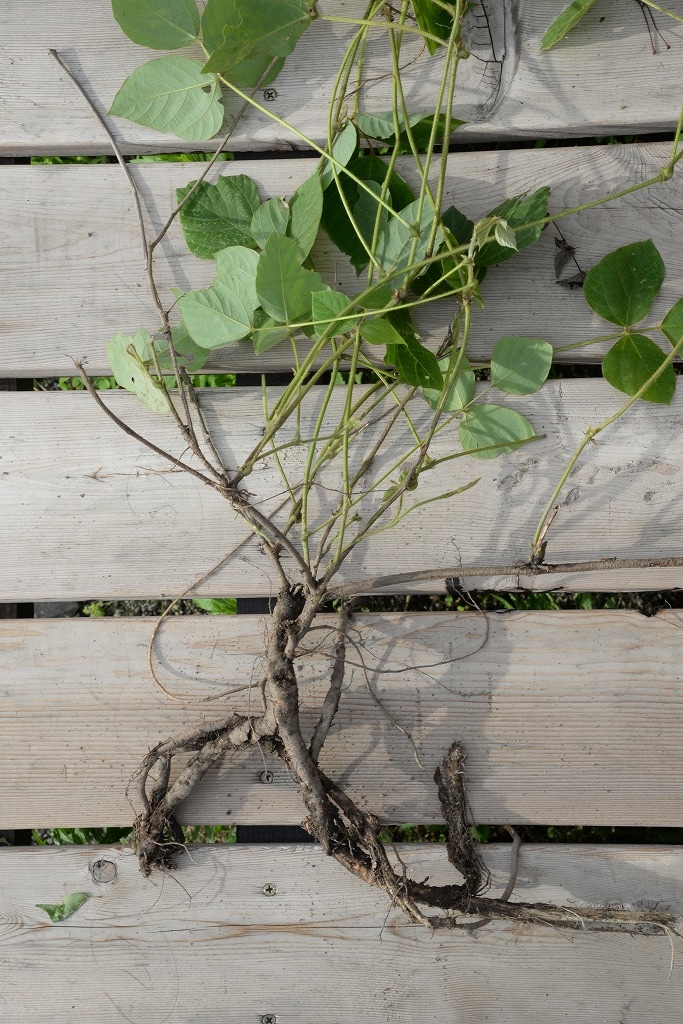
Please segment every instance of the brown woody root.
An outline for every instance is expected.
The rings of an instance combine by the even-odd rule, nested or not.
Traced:
[[[567,908],[545,904],[514,903],[484,895],[490,880],[468,826],[468,810],[464,786],[465,755],[460,745],[454,742],[435,774],[442,811],[448,827],[447,856],[463,880],[447,885],[434,885],[412,879],[394,867],[380,838],[381,824],[375,816],[360,809],[346,791],[318,767],[318,757],[333,718],[341,690],[345,649],[344,630],[349,611],[343,611],[336,639],[331,683],[311,745],[303,739],[299,717],[299,693],[294,663],[299,644],[311,626],[318,605],[312,596],[283,583],[273,610],[262,689],[264,708],[260,715],[233,714],[219,722],[192,730],[158,745],[145,758],[134,779],[141,808],[135,823],[135,842],[142,872],[149,874],[154,867],[170,868],[184,842],[174,811],[212,766],[219,765],[226,753],[257,745],[278,755],[299,784],[308,814],[303,824],[327,854],[369,884],[385,891],[410,920],[436,929],[462,926],[462,916],[514,921],[572,929],[651,935],[675,931],[676,917],[665,912]],[[170,783],[172,758],[187,753],[194,754],[175,780]]]

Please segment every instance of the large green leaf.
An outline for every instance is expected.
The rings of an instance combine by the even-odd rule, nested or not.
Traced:
[[[491,404],[475,404],[463,414],[459,427],[459,435],[463,449],[482,459],[494,458],[501,454],[513,451],[519,444],[535,435],[533,427],[527,419],[515,410]],[[475,452],[475,449],[487,448],[491,450]]]
[[[619,391],[631,396],[637,392],[659,368],[665,360],[664,354],[651,338],[638,334],[630,334],[619,339],[605,356],[602,366],[603,375],[608,382]],[[668,366],[645,392],[642,397],[645,401],[669,405],[674,395],[676,386],[676,376],[672,366]]]
[[[549,187],[543,187],[531,194],[507,199],[487,215],[498,217],[505,221],[510,228],[516,228],[547,216],[550,191]],[[517,250],[510,248],[494,240],[482,245],[476,256],[477,267],[483,267],[504,262],[515,255],[516,251],[531,246],[539,239],[544,225],[539,225],[516,232]]]
[[[368,343],[372,345],[379,345],[394,346],[407,344],[406,340],[387,319],[381,318],[375,319],[367,319],[362,322],[360,328],[361,337]]]
[[[152,377],[148,369],[153,342],[150,333],[143,329],[134,336],[115,335],[106,346],[107,357],[118,385],[136,394],[140,401],[155,412],[164,413],[171,411],[169,401],[161,386]]]
[[[89,897],[86,893],[70,893],[61,904],[35,904],[36,907],[45,911],[48,915],[53,923],[62,921],[69,917],[82,906]]]
[[[419,27],[422,31],[446,42],[450,35],[452,27],[452,17],[443,7],[430,0],[412,0],[413,11]],[[434,54],[439,45],[434,39],[426,39],[425,44],[430,54]]]
[[[546,341],[521,337],[512,336],[500,339],[494,347],[491,360],[491,382],[497,389],[510,394],[521,395],[534,393],[541,387],[548,375],[552,363],[553,347]]]
[[[223,35],[223,42],[211,55],[203,70],[218,72],[230,78],[232,68],[250,58],[273,57],[285,57],[293,51],[298,40],[312,22],[309,4],[302,0],[249,0],[248,4],[240,0],[222,0],[230,27]]]
[[[393,111],[386,111],[372,114],[360,112],[355,117],[355,122],[358,129],[369,138],[380,139],[388,139],[396,135],[396,126]],[[397,111],[397,119],[399,134],[404,128],[406,123],[412,127],[430,115],[423,113],[417,113],[409,114],[407,123],[402,111]]]
[[[315,323],[315,331],[318,336],[329,329],[332,323],[330,336],[333,337],[351,330],[354,324],[354,319],[336,321],[335,317],[349,307],[351,300],[344,294],[326,287],[312,294],[312,319]]]
[[[212,138],[221,128],[224,112],[220,100],[219,86],[215,76],[203,73],[198,63],[182,56],[176,55],[152,60],[135,69],[123,83],[112,104],[108,114],[124,117],[134,122],[162,132],[170,132],[187,141],[197,141]]]
[[[665,276],[665,268],[661,257],[651,239],[622,247],[605,256],[587,275],[584,282],[583,293],[588,304],[599,315],[610,322],[623,326],[634,325],[644,318],[658,293]]]
[[[310,320],[312,297],[313,293],[322,290],[323,284],[319,274],[304,269],[300,266],[299,251],[294,239],[275,234],[271,234],[259,259],[256,277],[256,289],[262,308],[280,323],[292,324],[300,320]]]
[[[673,346],[677,345],[683,338],[683,298],[678,300],[667,314],[662,322],[662,331]]]
[[[256,273],[259,256],[255,250],[240,246],[233,246],[216,253],[216,279],[228,285],[238,282],[244,290],[244,303],[253,310],[260,306],[256,291]]]
[[[543,36],[540,46],[541,51],[550,49],[563,39],[566,35],[583,17],[593,5],[596,0],[573,0],[570,4],[551,24]]]
[[[335,136],[332,147],[332,155],[337,163],[344,167],[349,163],[355,154],[358,142],[357,131],[353,123],[349,121],[341,132]],[[335,169],[327,157],[322,157],[319,165],[321,185],[324,190],[335,178]],[[338,173],[340,168],[336,168]]]
[[[202,39],[206,51],[210,54],[223,45],[225,35],[232,35],[238,27],[241,16],[237,4],[223,0],[208,0],[201,19]],[[284,63],[284,57],[278,59],[266,76],[262,77],[273,60],[273,56],[267,52],[243,60],[232,66],[230,74],[230,81],[241,87],[251,87],[257,85],[266,86],[276,78]]]
[[[253,325],[253,307],[247,290],[238,279],[227,282],[216,280],[210,288],[186,293],[179,301],[180,309],[188,331],[196,343],[203,348],[213,349],[230,345],[244,338],[251,332]]]
[[[254,347],[255,353],[259,355],[278,345],[288,337],[290,332],[288,328],[278,323],[274,318],[265,316],[262,310],[256,312],[255,320],[257,325],[252,335],[252,340]]]
[[[443,375],[436,356],[408,334],[403,334],[403,344],[388,345],[385,357],[385,364],[394,366],[400,380],[411,386],[439,390],[443,387]]]
[[[443,412],[458,412],[468,406],[474,396],[476,384],[475,375],[468,360],[464,357],[456,379],[449,389],[448,394],[442,407]],[[436,409],[441,397],[442,391],[424,388],[423,395],[431,407]],[[446,357],[439,361],[439,365],[443,373],[447,372],[450,358]]]
[[[319,174],[315,173],[304,181],[290,198],[289,202],[290,216],[286,234],[294,239],[298,247],[301,261],[307,258],[316,239],[322,214],[323,204],[323,191]]]
[[[289,210],[278,197],[272,197],[261,205],[256,211],[253,216],[250,227],[251,234],[258,245],[263,248],[271,234],[276,233],[286,235],[290,215]]]
[[[179,218],[188,249],[196,256],[206,259],[212,258],[215,253],[230,246],[241,246],[254,247],[254,241],[250,228],[253,215],[261,204],[255,183],[247,176],[239,174],[220,176],[214,185],[202,181],[191,197],[180,210]],[[176,189],[176,199],[179,204],[195,183],[191,181],[186,187]]]
[[[187,46],[194,42],[198,35],[200,22],[199,14],[195,0],[112,0],[112,8],[114,17],[124,33],[136,44],[159,50],[172,50]]]

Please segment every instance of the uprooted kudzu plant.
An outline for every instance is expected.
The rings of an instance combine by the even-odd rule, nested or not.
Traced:
[[[497,457],[540,439],[531,421],[505,404],[505,395],[529,395],[541,388],[551,368],[553,349],[544,339],[501,337],[486,368],[467,359],[473,313],[483,305],[479,287],[485,273],[536,242],[549,221],[597,205],[613,196],[549,214],[549,188],[509,198],[475,223],[453,206],[443,209],[451,134],[462,124],[453,115],[459,64],[466,59],[469,3],[432,0],[371,1],[358,19],[327,15],[302,0],[208,0],[201,15],[193,0],[112,0],[115,18],[133,42],[164,50],[199,44],[204,58],[168,55],[139,66],[122,84],[109,113],[201,143],[221,131],[228,103],[239,102],[215,155],[220,154],[244,109],[254,106],[321,155],[313,173],[288,198],[262,196],[246,174],[226,173],[210,184],[205,175],[177,191],[178,204],[156,239],[147,239],[134,178],[118,154],[136,196],[151,291],[161,319],[160,332],[146,324],[133,336],[115,335],[106,348],[115,379],[154,411],[174,417],[191,460],[176,457],[136,434],[137,438],[217,492],[257,535],[278,582],[260,681],[261,710],[231,713],[159,744],[146,755],[133,784],[140,804],[134,832],[142,870],[170,866],[183,840],[175,808],[227,753],[257,744],[280,757],[301,789],[307,816],[303,826],[348,870],[385,891],[412,921],[453,928],[460,913],[582,928],[656,933],[672,926],[670,914],[574,909],[508,902],[512,883],[500,899],[484,897],[487,877],[467,825],[463,749],[455,742],[434,777],[449,830],[448,855],[464,881],[440,886],[414,880],[395,867],[380,838],[380,823],[320,767],[320,756],[342,695],[349,618],[358,597],[397,578],[337,582],[351,552],[433,501],[448,499],[477,484],[476,475],[458,488],[421,496],[423,481],[448,459]],[[545,572],[545,536],[561,489],[586,444],[639,400],[669,404],[676,388],[673,362],[683,345],[683,298],[660,323],[640,327],[664,279],[664,265],[653,243],[645,239],[608,253],[586,276],[582,296],[616,330],[583,343],[614,341],[603,363],[604,377],[628,397],[621,409],[587,432],[540,517],[523,573]],[[256,355],[286,344],[293,366],[291,380],[275,395],[263,384],[263,434],[240,466],[224,464],[190,380],[214,351],[235,344],[252,345]],[[324,148],[272,114],[254,97],[277,76],[286,58],[314,21],[349,22],[354,32],[334,79]],[[298,713],[306,668],[304,644],[321,609],[335,599],[339,612],[328,688],[313,735],[304,737]],[[177,215],[190,253],[216,266],[210,287],[177,293],[170,309],[161,300],[154,277],[154,251]],[[404,47],[417,36],[439,73],[433,110],[409,111],[403,85]],[[391,110],[372,113],[362,110],[368,39],[382,33],[391,63]],[[311,254],[321,226],[363,279],[356,294],[346,295],[324,282]],[[284,497],[273,515],[263,513],[248,490],[249,476],[269,458],[279,469]],[[448,310],[449,327],[431,348],[418,334],[411,314],[433,302]],[[669,161],[656,176],[615,195],[668,180],[681,156],[679,122]],[[410,161],[420,186],[415,193],[399,172],[399,155]],[[452,452],[435,459],[431,443],[448,431]],[[80,366],[84,382],[103,410],[131,433],[101,399]],[[489,370],[489,383],[477,389],[475,369]],[[412,575],[427,578],[449,575],[446,568]],[[174,760],[191,757],[178,773]]]

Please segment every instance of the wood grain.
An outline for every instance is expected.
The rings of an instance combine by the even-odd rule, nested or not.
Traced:
[[[354,798],[389,822],[441,822],[433,773],[451,743],[460,739],[468,753],[468,792],[475,822],[683,826],[683,801],[680,788],[683,715],[681,648],[683,613],[668,610],[651,619],[631,612],[556,612],[384,615],[360,616],[352,633],[344,696],[321,760],[324,768],[348,787]],[[124,790],[148,748],[197,723],[218,721],[228,710],[248,711],[254,698],[248,688],[231,697],[219,696],[258,679],[268,621],[260,617],[180,617],[166,620],[158,647],[160,681],[186,703],[170,700],[152,683],[145,658],[154,621],[135,619],[22,620],[0,623],[0,685],[5,720],[0,766],[4,782],[3,823],[6,828],[129,824],[134,816]],[[185,823],[253,824],[298,823],[305,814],[296,787],[277,759],[267,758],[274,784],[262,784],[263,757],[256,752],[235,757],[207,776],[181,810]],[[323,629],[311,635],[300,679],[304,733],[310,735],[317,720],[330,669],[332,616],[325,619]],[[380,710],[371,693],[414,739],[424,769],[417,764],[410,742]]]
[[[537,0],[509,0],[504,5],[486,4],[493,27],[494,52],[484,30],[473,18],[466,37],[473,57],[461,63],[455,116],[468,122],[458,133],[463,140],[530,137],[581,136],[673,130],[680,110],[679,84],[683,75],[683,26],[658,15],[669,49],[658,39],[657,54],[652,53],[646,25],[637,5],[608,0],[592,11],[566,41],[551,53],[539,53],[540,38],[561,6]],[[9,155],[109,152],[107,140],[64,74],[49,60],[49,47],[60,52],[102,112],[106,112],[125,77],[145,60],[162,55],[131,44],[115,24],[108,0],[61,0],[47,4],[37,0],[22,0],[20,18],[15,5],[5,3],[0,10],[2,48],[0,93],[4,98],[3,152]],[[277,97],[261,107],[292,123],[320,145],[327,137],[327,106],[334,70],[338,65],[354,28],[317,20],[306,33],[275,84]],[[429,59],[416,37],[405,44],[401,62],[405,64],[406,100],[410,110],[431,109],[441,70],[439,57]],[[265,112],[255,111],[244,118],[230,142],[232,150],[296,149],[306,145],[277,126]],[[364,106],[369,111],[384,111],[390,106],[391,64],[380,31],[372,33],[366,56],[369,80],[364,90]],[[115,133],[124,152],[196,150],[204,148],[112,118]],[[360,17],[365,6],[362,0],[339,0],[319,6],[322,14]],[[683,14],[682,0],[667,0],[670,10]],[[229,98],[225,104],[229,115],[234,117],[239,103]],[[182,51],[201,60],[200,52]]]
[[[0,431],[6,442],[0,458],[0,521],[5,541],[0,601],[176,596],[247,538],[248,531],[219,495],[127,436],[98,409],[88,394],[32,393],[5,394],[0,405]],[[388,533],[380,533],[355,548],[337,577],[339,582],[435,567],[445,576],[456,576],[460,566],[513,566],[528,559],[533,529],[584,429],[621,407],[619,396],[604,381],[552,381],[539,395],[505,402],[530,417],[543,439],[491,460],[458,458],[423,476],[415,499],[425,500],[479,479],[468,491],[407,517]],[[683,399],[679,394],[670,407],[642,403],[586,451],[561,499],[562,506],[548,537],[547,561],[558,563],[610,558],[658,558],[683,555],[680,515],[683,453],[679,441]],[[202,396],[206,419],[229,466],[239,464],[262,436],[262,397],[252,389],[226,389]],[[605,570],[601,572],[469,580],[470,586],[584,589],[666,589],[683,583],[683,569]],[[253,539],[201,586],[201,593],[220,596],[261,596],[270,593],[272,567]],[[144,409],[132,395],[121,391],[104,393],[113,410],[145,436],[177,457],[186,454],[172,420]],[[265,458],[249,477],[249,488],[264,513],[279,504],[284,484],[273,459]],[[338,502],[339,470],[334,463],[310,502],[311,522],[323,523]],[[413,440],[406,427],[396,425],[375,468],[378,480]],[[293,487],[301,479],[308,447],[292,447],[281,452],[282,465]],[[430,450],[436,459],[461,449],[454,426],[438,433]],[[370,420],[351,456],[351,466],[358,465],[384,423]],[[302,437],[310,437],[321,396],[315,392],[301,413]],[[417,398],[412,413],[417,430],[426,430],[431,409]],[[384,484],[355,510],[369,517],[380,499]],[[443,581],[403,587],[438,593]],[[344,394],[330,402],[328,416],[337,413]],[[285,431],[279,443],[293,438]]]
[[[0,178],[0,249],[3,272],[4,317],[1,325],[0,374],[31,377],[73,373],[73,359],[85,357],[90,373],[109,373],[104,345],[118,331],[135,333],[141,326],[156,331],[159,323],[144,278],[137,224],[128,187],[118,166],[85,166],[5,167]],[[653,177],[669,157],[669,147],[660,144],[452,154],[444,205],[454,204],[474,219],[483,216],[506,197],[547,185],[552,189],[550,209],[556,213]],[[486,306],[474,316],[470,350],[474,358],[487,359],[500,336],[518,335],[544,338],[558,347],[609,333],[610,326],[590,311],[581,293],[557,286],[554,269],[556,229],[551,225],[537,244],[503,267],[490,269],[482,288]],[[561,230],[576,250],[580,265],[587,270],[614,247],[651,237],[662,253],[668,273],[647,323],[656,323],[683,294],[683,258],[679,241],[683,227],[683,178],[677,176],[671,182],[562,221]],[[157,165],[133,167],[153,229],[157,231],[175,205],[174,188],[198,177],[202,165]],[[191,257],[176,226],[165,241],[156,265],[162,296],[172,305],[171,287],[205,287],[213,277],[213,263]],[[220,168],[222,174],[249,173],[258,183],[262,198],[275,194],[290,195],[314,167],[313,160],[243,161]],[[228,370],[261,371],[291,368],[291,350],[283,345],[255,359],[252,346],[245,341],[216,354],[208,365]],[[314,251],[315,265],[327,282],[353,296],[364,284],[322,235]],[[416,321],[424,338],[433,345],[441,342],[454,313],[450,303],[439,303],[416,310]],[[559,354],[570,361],[602,359],[606,345]],[[415,172],[406,160],[400,170],[416,186]]]
[[[384,1024],[388,1020],[412,1024],[419,1006],[420,1019],[459,1024],[522,1024],[540,1017],[551,1024],[592,1020],[616,1024],[632,1019],[678,1024],[683,990],[680,945],[675,939],[673,970],[669,937],[634,937],[561,932],[533,927],[492,924],[473,932],[434,933],[400,922],[384,897],[363,885],[313,848],[251,847],[194,847],[174,876],[144,879],[130,850],[102,848],[3,851],[0,899],[4,914],[0,937],[4,966],[3,999],[8,1018],[17,1024],[65,1024],[77,1017],[88,1024],[128,1021],[152,1024],[216,1021],[217,1006],[226,1005],[231,1020],[257,1021],[270,1012],[280,1021],[307,1019],[333,1024]],[[516,899],[564,901],[579,911],[587,903],[661,904],[681,914],[683,854],[676,848],[563,847],[522,847]],[[442,848],[402,847],[399,852],[413,875],[446,881],[450,877]],[[59,902],[71,891],[84,891],[92,897],[66,922],[52,926],[35,902]],[[496,892],[505,885],[509,846],[486,849]],[[90,868],[99,859],[115,865],[117,878],[110,883],[95,883]],[[276,884],[275,896],[262,895],[265,882]]]

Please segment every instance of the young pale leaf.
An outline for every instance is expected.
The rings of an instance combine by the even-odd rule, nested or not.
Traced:
[[[286,233],[296,241],[301,260],[305,260],[309,254],[317,236],[323,208],[323,191],[319,174],[316,172],[304,181],[290,198],[289,203],[290,216]]]
[[[553,22],[545,33],[541,41],[540,50],[545,51],[550,49],[563,39],[566,35],[583,17],[593,5],[596,0],[574,0]]]
[[[494,348],[491,360],[491,382],[498,389],[509,394],[521,395],[534,393],[541,387],[548,375],[552,363],[553,347],[543,340],[512,336],[499,339]]]
[[[476,384],[474,372],[468,360],[464,358],[455,381],[451,386],[442,408],[443,412],[459,412],[468,406],[474,396]],[[442,390],[423,389],[423,396],[431,407],[436,409],[442,394]],[[443,373],[447,373],[449,362],[448,356],[439,361],[439,366]]]
[[[505,220],[501,220],[496,223],[494,227],[494,236],[499,245],[516,251],[518,248],[514,231],[513,231]]]
[[[310,319],[312,299],[312,294],[323,289],[323,283],[319,274],[304,269],[300,266],[299,251],[294,239],[277,234],[271,234],[259,259],[256,277],[256,287],[261,306],[266,312],[280,323],[290,324]]]
[[[587,303],[599,315],[610,322],[622,326],[629,326],[637,323],[645,317],[658,293],[665,277],[665,268],[660,254],[651,239],[622,247],[605,256],[587,275],[584,282],[583,293]]]
[[[112,9],[114,17],[124,33],[136,44],[159,50],[172,50],[191,45],[198,35],[200,22],[199,14],[195,0],[112,0]]]
[[[683,338],[683,298],[678,300],[672,308],[666,315],[662,323],[662,331],[673,346],[677,345]]]
[[[535,432],[530,422],[515,410],[490,404],[475,404],[462,415],[459,427],[459,435],[463,450],[481,459],[494,458],[503,453],[511,452],[524,441],[534,436]],[[488,449],[482,451],[475,449]]]
[[[452,18],[444,8],[430,0],[413,0],[412,4],[415,17],[421,31],[447,42],[452,29]],[[433,39],[425,39],[425,44],[429,53],[433,55],[440,44]]]
[[[196,343],[203,348],[214,349],[234,344],[250,333],[253,325],[253,307],[248,291],[238,279],[227,282],[217,279],[209,289],[187,292],[179,301],[180,308],[186,328]]]
[[[167,397],[160,385],[152,378],[147,367],[151,356],[152,338],[148,331],[142,329],[134,336],[115,335],[106,346],[107,357],[117,383],[122,387],[136,394],[140,401],[155,412],[164,413],[170,411],[170,405]]]
[[[53,923],[57,923],[66,919],[82,906],[89,896],[83,893],[72,893],[67,896],[62,904],[35,904],[36,907],[45,911],[48,915]]]
[[[196,256],[206,259],[212,258],[216,252],[231,246],[245,246],[253,249],[255,243],[250,230],[252,218],[261,204],[255,183],[247,176],[239,174],[220,176],[214,185],[202,181],[191,197],[180,210],[179,218],[188,249]],[[176,189],[176,199],[179,204],[196,182],[190,182],[186,187]]]
[[[358,142],[357,131],[353,123],[349,121],[341,132],[335,137],[332,147],[332,155],[336,162],[343,167],[347,166],[355,154]],[[322,157],[319,165],[321,185],[324,191],[335,178],[335,173],[332,165],[328,158]]]
[[[504,201],[487,216],[498,217],[506,221],[509,227],[516,229],[523,225],[546,217],[550,188],[543,187],[532,194],[512,198]],[[515,255],[515,249],[501,245],[498,241],[492,240],[481,247],[476,257],[477,266],[481,268],[506,261]],[[534,244],[540,237],[544,225],[540,224],[535,227],[515,231],[516,249],[521,250]]]
[[[239,282],[244,290],[245,303],[255,310],[260,305],[256,292],[256,273],[259,256],[255,250],[240,246],[234,246],[222,250],[215,254],[216,264],[216,279],[228,285],[235,282]]]
[[[386,319],[379,318],[375,319],[367,319],[361,322],[360,331],[361,338],[371,345],[377,345],[398,346],[407,344],[406,338],[400,334],[392,324]]]
[[[604,358],[602,366],[603,375],[608,382],[619,391],[631,396],[637,392],[659,368],[665,360],[664,354],[651,338],[637,334],[630,334],[619,339]],[[646,401],[669,405],[673,398],[676,386],[676,376],[672,366],[668,366],[641,397]]]
[[[328,288],[312,293],[312,319],[315,323],[315,331],[318,336],[327,331],[331,328],[329,336],[333,337],[351,330],[354,324],[354,319],[335,321],[335,316],[347,309],[351,301],[346,295]]]
[[[164,132],[170,132],[187,141],[197,141],[212,138],[221,128],[224,112],[220,99],[219,83],[213,75],[204,74],[199,63],[178,55],[155,59],[135,69],[123,83],[112,104],[108,114],[126,118],[136,123]]]
[[[274,233],[285,235],[289,224],[290,212],[284,205],[281,199],[273,197],[262,204],[256,211],[253,216],[250,227],[251,234],[258,245],[263,248],[270,236]]]
[[[440,391],[443,386],[443,376],[436,356],[407,334],[403,334],[403,344],[390,344],[387,348],[385,359],[385,364],[394,366],[400,380],[409,386],[426,388]]]
[[[231,79],[231,69],[245,60],[257,57],[286,57],[293,51],[298,40],[313,21],[308,3],[303,0],[250,0],[249,4],[240,0],[223,0],[230,29],[223,32],[223,43],[212,52],[204,70],[220,73]]]

